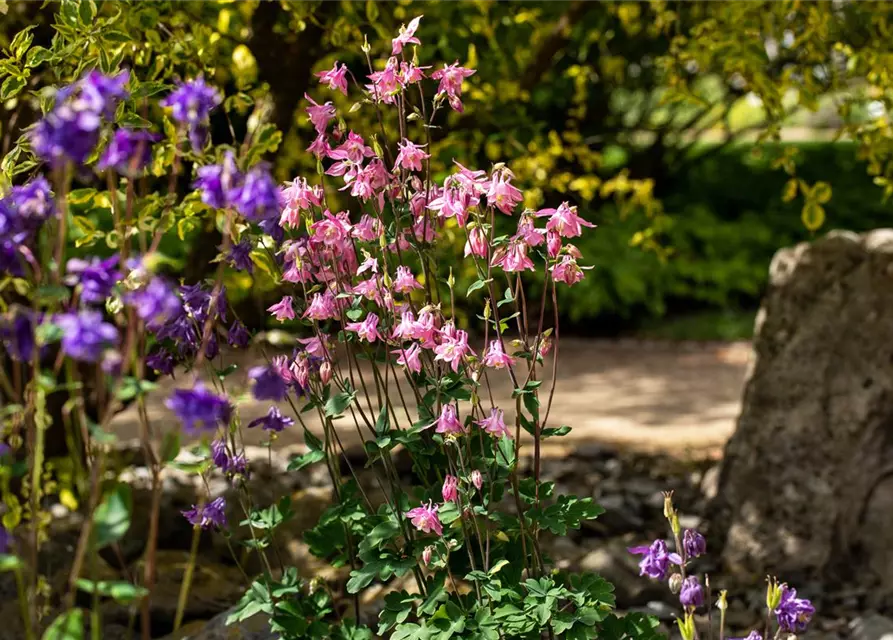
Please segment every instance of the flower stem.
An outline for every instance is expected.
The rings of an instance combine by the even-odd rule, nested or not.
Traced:
[[[174,631],[176,632],[181,626],[187,602],[195,565],[202,528],[196,525],[193,529],[192,541],[188,563],[184,574],[183,581],[179,594],[177,608],[174,621]]]

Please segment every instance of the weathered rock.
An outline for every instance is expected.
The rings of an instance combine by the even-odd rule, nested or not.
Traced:
[[[893,620],[885,616],[877,614],[867,614],[856,618],[851,621],[849,625],[850,632],[849,637],[850,640],[893,640]]]
[[[893,230],[879,230],[863,235],[835,231],[814,242],[779,251],[770,266],[770,285],[756,325],[755,360],[746,386],[743,408],[736,431],[727,445],[716,494],[709,511],[711,543],[722,547],[722,559],[727,571],[749,580],[771,573],[793,582],[811,575],[831,590],[847,578],[866,588],[877,607],[893,598],[893,481],[889,476],[889,462],[893,453]]]
[[[167,636],[162,640],[279,640],[279,635],[270,631],[267,617],[263,614],[258,614],[247,620],[227,626],[226,621],[232,610],[227,610],[206,622],[194,622],[186,625],[177,632]]]

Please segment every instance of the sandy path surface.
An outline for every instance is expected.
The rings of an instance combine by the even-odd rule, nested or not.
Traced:
[[[567,437],[548,440],[545,454],[560,455],[569,448],[591,443],[610,445],[645,451],[664,451],[697,456],[716,455],[732,432],[737,418],[750,351],[749,343],[676,343],[563,339],[559,357],[558,381],[548,426],[570,425],[573,429]],[[175,417],[164,406],[164,400],[176,385],[189,385],[190,376],[180,374],[175,382],[166,378],[151,395],[148,405],[149,420],[161,431],[178,427]],[[244,390],[248,368],[262,361],[256,353],[234,352],[225,355],[226,361],[238,363],[238,371],[226,379],[231,388]],[[495,403],[505,409],[507,422],[514,407],[508,375],[492,377]],[[138,432],[138,417],[134,406],[114,418],[113,428],[120,438],[134,438]],[[270,402],[259,403],[247,395],[239,404],[243,424],[267,412]],[[346,418],[336,424],[346,447],[357,444],[359,440],[354,423]],[[279,443],[290,444],[302,441],[301,429],[293,428],[280,434]],[[245,430],[247,442],[261,442],[265,436],[260,430]],[[321,428],[313,413],[303,414],[311,430],[320,434]],[[292,414],[290,407],[281,405],[283,413]],[[403,386],[407,401],[413,394]],[[366,371],[367,382],[371,385],[371,371]],[[551,359],[546,360],[547,371],[551,371]]]

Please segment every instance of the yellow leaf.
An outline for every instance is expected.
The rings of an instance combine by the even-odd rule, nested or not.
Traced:
[[[787,181],[785,186],[782,198],[784,202],[789,202],[796,198],[798,190],[798,183],[796,179],[791,179]]]
[[[801,215],[801,219],[805,227],[811,231],[816,231],[822,226],[825,220],[825,212],[823,207],[814,201],[809,201],[803,207]]]
[[[78,509],[79,503],[71,490],[67,488],[63,488],[59,494],[60,503],[73,512]]]
[[[820,204],[824,204],[831,200],[832,192],[832,188],[827,182],[819,181],[813,187],[813,191],[812,193],[814,200]]]

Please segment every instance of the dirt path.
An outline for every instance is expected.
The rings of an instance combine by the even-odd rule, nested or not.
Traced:
[[[573,432],[547,448],[546,455],[560,455],[569,448],[591,443],[605,444],[645,451],[666,451],[697,456],[716,455],[731,433],[737,417],[750,350],[748,343],[716,343],[700,344],[562,339],[559,363],[559,378],[548,426],[571,425]],[[148,411],[153,424],[162,430],[178,427],[174,417],[164,406],[164,400],[176,384],[189,385],[189,377],[181,374],[176,383],[167,378],[151,395]],[[120,438],[134,438],[138,432],[138,417],[133,407],[116,417],[112,426]],[[244,388],[247,369],[258,362],[252,354],[236,353],[229,360],[239,364],[239,371],[227,379],[227,385]],[[507,422],[514,404],[507,375],[493,384],[496,404],[506,409]],[[248,394],[238,401],[244,424],[268,411],[269,403],[257,403]],[[339,423],[339,433],[347,446],[359,443],[355,426],[346,419]],[[281,433],[279,443],[290,444],[302,441],[300,428]],[[257,443],[265,439],[262,433],[246,430],[249,441]],[[307,424],[315,432],[321,431],[317,420]],[[290,408],[286,404],[281,410],[290,414]]]

